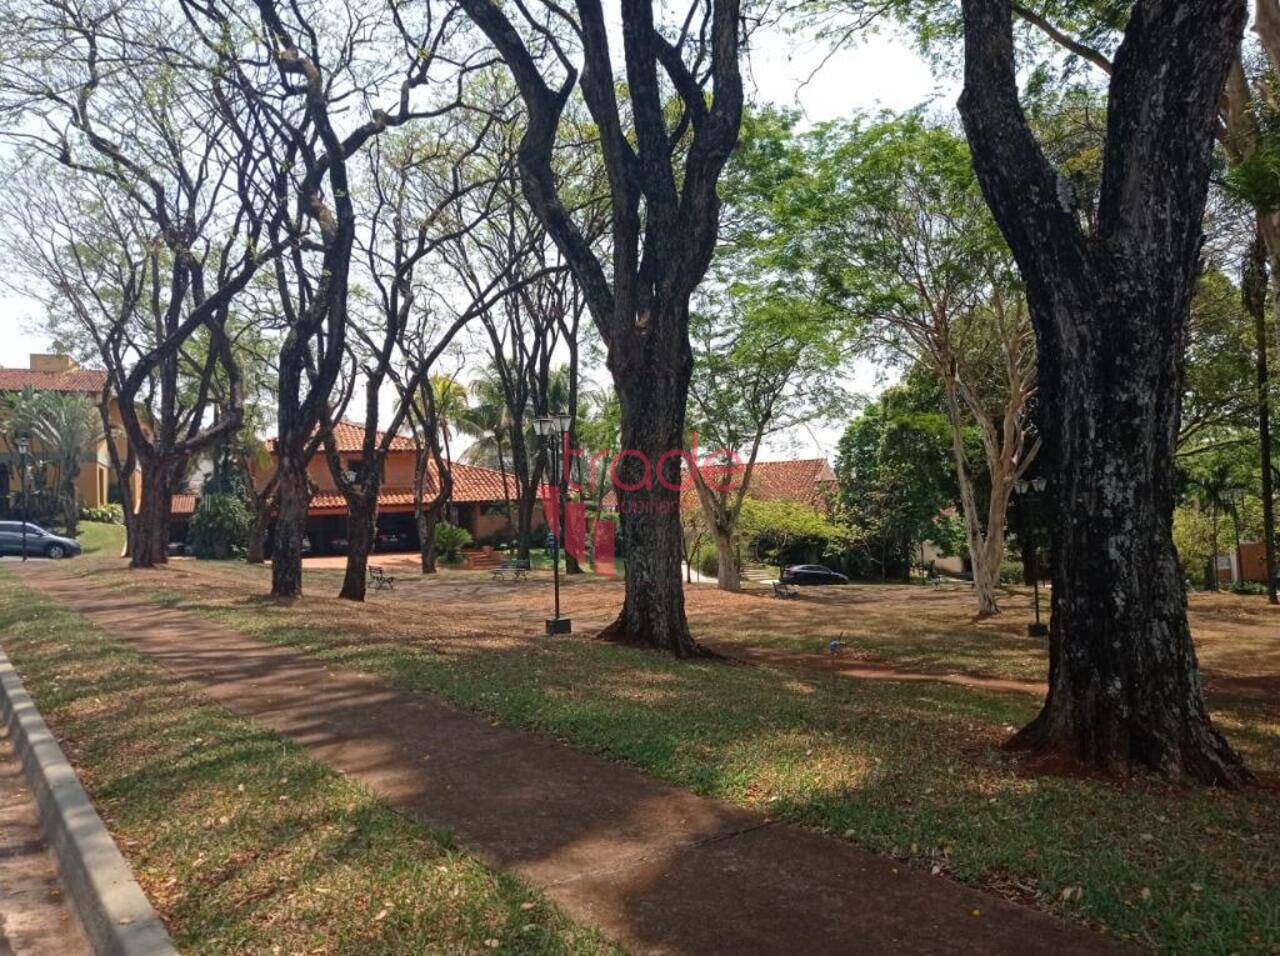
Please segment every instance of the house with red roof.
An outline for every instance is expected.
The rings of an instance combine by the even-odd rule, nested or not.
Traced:
[[[468,530],[475,541],[483,543],[509,531],[507,502],[515,499],[518,490],[513,476],[493,469],[456,462],[451,465],[452,489],[447,520]],[[378,530],[385,549],[407,550],[418,547],[414,516],[414,491],[415,445],[409,437],[394,436],[384,460],[378,504]],[[316,452],[307,468],[314,493],[309,506],[307,532],[313,553],[340,553],[345,551],[347,507],[345,499],[337,487],[323,451]],[[365,431],[361,425],[343,421],[334,426],[333,433],[337,451],[346,470],[357,470],[361,463]],[[172,513],[178,522],[187,520],[194,513],[197,495],[174,495]],[[428,468],[425,496],[429,503],[436,496],[440,478],[433,461]],[[253,475],[259,488],[268,481],[275,466],[269,465]],[[275,439],[268,439],[267,451],[274,456]],[[380,443],[385,433],[379,433],[376,440]]]
[[[96,406],[106,400],[108,414],[115,428],[114,440],[121,457],[125,457],[127,446],[116,397],[106,393],[107,374],[104,370],[82,368],[67,354],[30,354],[28,368],[0,368],[0,394],[21,392],[28,388],[38,392],[58,392],[82,394]],[[117,478],[111,464],[110,450],[105,435],[86,453],[75,482],[77,498],[82,507],[98,507],[121,500]],[[10,436],[4,436],[0,442],[0,511],[8,511],[21,485],[18,450],[10,445]],[[45,460],[40,442],[33,440],[28,459],[29,475],[34,471],[33,481],[50,488],[57,482],[56,464]],[[135,502],[140,495],[141,475],[136,470],[131,480]]]
[[[748,496],[761,501],[788,501],[809,506],[821,511],[827,511],[836,489],[836,475],[825,458],[775,461],[756,461],[752,468],[748,491]],[[737,489],[745,478],[745,462],[724,465],[700,465],[701,472],[711,486]],[[701,508],[700,499],[687,468],[682,472],[681,512]],[[603,500],[603,506],[610,510],[616,509],[617,498],[613,489],[608,489]]]
[[[828,511],[836,486],[836,475],[825,458],[773,461],[756,461],[752,467],[748,492],[749,496],[760,501],[786,501],[809,506],[821,511]],[[701,474],[711,487],[737,488],[745,478],[745,463],[726,465],[700,465]],[[690,479],[686,479],[687,488],[682,493],[681,507],[699,507],[698,495]]]

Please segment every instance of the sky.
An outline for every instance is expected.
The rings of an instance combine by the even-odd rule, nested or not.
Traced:
[[[808,124],[849,116],[856,111],[904,110],[930,101],[950,108],[958,91],[946,81],[936,81],[928,65],[905,42],[887,33],[872,35],[857,47],[838,51],[823,62],[829,51],[820,43],[773,29],[754,34],[746,75],[749,97],[756,103],[768,102],[799,109]],[[49,338],[39,330],[41,307],[30,299],[6,294],[0,288],[0,367],[27,367],[29,353],[50,350]],[[845,422],[802,427],[774,438],[765,449],[763,457],[834,457],[834,447]],[[885,384],[874,365],[862,360],[853,367],[844,387],[855,394],[872,395]]]

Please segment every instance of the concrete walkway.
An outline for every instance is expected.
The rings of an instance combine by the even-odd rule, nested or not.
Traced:
[[[88,941],[65,901],[54,860],[44,840],[34,800],[28,788],[23,770],[4,727],[0,724],[0,954],[20,956],[87,956],[91,951]]]
[[[1006,953],[1110,952],[1120,948],[1099,935],[854,848],[843,842],[675,788],[628,768],[454,709],[426,695],[398,692],[377,678],[330,668],[303,653],[263,643],[191,615],[92,585],[48,563],[14,569],[23,580],[83,614],[114,637],[151,656],[176,677],[196,682],[216,701],[298,741],[314,756],[357,779],[394,806],[436,826],[450,828],[461,846],[538,887],[574,919],[599,927],[632,952],[701,954]]]

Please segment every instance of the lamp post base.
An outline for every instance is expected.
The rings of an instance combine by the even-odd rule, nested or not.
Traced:
[[[1049,628],[1047,624],[1039,623],[1032,623],[1027,625],[1027,632],[1030,637],[1043,637],[1047,636],[1049,632]]]
[[[554,618],[545,620],[545,631],[547,635],[568,634],[572,632],[571,619],[567,618]]]

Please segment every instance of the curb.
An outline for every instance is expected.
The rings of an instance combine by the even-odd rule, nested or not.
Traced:
[[[0,711],[37,803],[42,828],[53,853],[69,900],[97,956],[170,956],[177,953],[159,916],[150,905],[54,737],[29,696],[7,655],[0,649]]]

